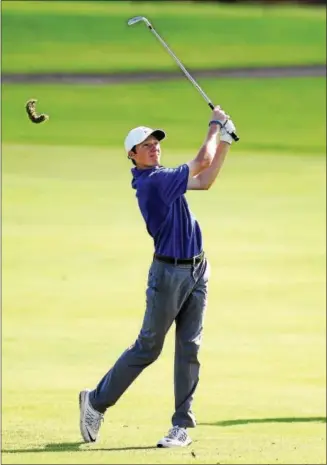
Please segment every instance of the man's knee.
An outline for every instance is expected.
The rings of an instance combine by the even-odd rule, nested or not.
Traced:
[[[153,363],[159,356],[162,350],[163,346],[164,338],[160,337],[155,333],[140,333],[135,344],[135,347],[138,353],[138,357],[139,357],[147,364]]]
[[[199,340],[197,341],[179,341],[179,348],[178,355],[185,360],[186,360],[191,363],[198,363],[198,355],[200,347],[200,342]]]

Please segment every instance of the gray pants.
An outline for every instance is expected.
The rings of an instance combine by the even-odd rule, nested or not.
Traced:
[[[202,336],[204,313],[206,307],[209,266],[206,259],[195,265],[179,265],[167,264],[154,259],[149,271],[148,285],[146,293],[146,310],[141,330],[135,343],[124,352],[106,375],[102,379],[95,390],[90,393],[90,402],[95,409],[103,413],[109,407],[114,405],[121,396],[142,371],[146,367],[155,361],[161,353],[167,332],[174,321],[176,326],[174,375],[175,411],[172,418],[172,424],[184,427],[196,427],[196,422],[191,407],[193,396],[199,380],[199,370],[200,366],[198,355]]]

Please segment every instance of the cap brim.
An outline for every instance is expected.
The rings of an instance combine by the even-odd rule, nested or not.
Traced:
[[[166,136],[166,135],[164,131],[160,129],[157,129],[153,131],[150,135],[152,135],[158,139],[158,141],[159,141],[163,140]]]

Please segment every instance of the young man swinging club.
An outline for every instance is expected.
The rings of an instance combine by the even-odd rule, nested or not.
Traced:
[[[213,111],[205,140],[196,157],[192,160],[175,168],[165,168],[160,163],[161,150],[159,142],[165,138],[165,131],[143,127],[134,128],[128,134],[125,140],[125,149],[135,166],[132,170],[132,186],[136,191],[139,208],[146,223],[147,230],[154,240],[154,257],[149,271],[146,295],[146,309],[141,329],[135,343],[125,351],[93,390],[82,390],[79,395],[80,415],[80,431],[85,442],[92,442],[96,441],[104,414],[109,407],[113,406],[141,372],[158,358],[162,350],[166,334],[174,321],[176,326],[175,343],[174,378],[175,408],[172,418],[172,426],[166,435],[157,443],[157,447],[182,447],[192,443],[186,428],[196,427],[196,420],[191,408],[194,394],[199,380],[199,367],[198,354],[202,337],[203,321],[207,298],[207,289],[209,274],[208,262],[202,247],[202,236],[200,226],[190,211],[184,194],[189,190],[207,190],[214,183],[233,140],[230,133],[235,130],[234,124],[220,107],[216,106]]]

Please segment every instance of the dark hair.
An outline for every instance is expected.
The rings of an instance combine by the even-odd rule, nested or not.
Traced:
[[[133,146],[131,150],[135,155],[136,153],[136,146]],[[136,166],[136,163],[134,159],[130,158],[133,164]]]

